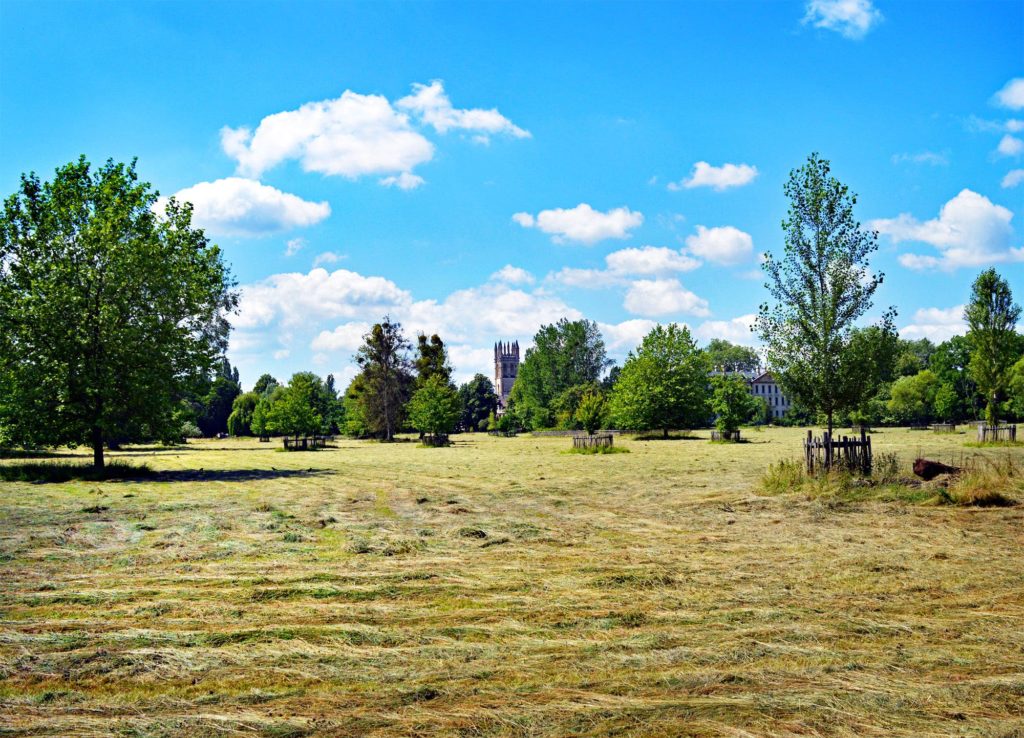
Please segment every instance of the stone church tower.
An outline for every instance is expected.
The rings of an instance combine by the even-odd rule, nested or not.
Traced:
[[[509,395],[517,375],[520,358],[518,342],[510,343],[496,343],[494,347],[495,372],[494,379],[495,390],[499,400],[499,412],[503,412],[507,405]]]

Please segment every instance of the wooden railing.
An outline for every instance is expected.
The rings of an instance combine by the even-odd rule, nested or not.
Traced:
[[[983,443],[988,442],[1016,442],[1016,437],[1017,425],[990,426],[982,424],[978,426],[978,441]]]
[[[867,475],[871,473],[872,461],[871,438],[862,430],[859,438],[843,436],[834,439],[827,431],[819,438],[813,438],[812,431],[808,430],[804,445],[806,467],[808,472],[812,474],[818,471],[828,471],[834,469],[845,469]]]
[[[573,436],[573,447],[579,449],[605,446],[610,447],[613,445],[613,435],[609,433],[603,434],[589,435],[579,435]]]
[[[292,438],[284,437],[283,441],[285,450],[293,451],[317,449],[326,447],[327,437],[315,435],[314,436],[296,437]]]

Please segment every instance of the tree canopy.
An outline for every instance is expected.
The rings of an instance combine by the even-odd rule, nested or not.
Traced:
[[[458,392],[462,409],[460,423],[463,429],[473,431],[483,429],[481,424],[488,420],[491,414],[497,411],[498,399],[493,384],[489,378],[482,374],[478,373],[468,382],[460,386]]]
[[[672,323],[666,326],[658,325],[647,334],[636,351],[629,354],[611,394],[609,411],[613,422],[619,427],[632,430],[661,429],[667,438],[670,429],[686,429],[703,426],[709,419],[708,394],[708,372],[710,367],[706,354],[698,349],[687,327]]]
[[[20,189],[5,200],[0,227],[0,414],[11,442],[24,445],[90,444],[95,466],[104,466],[104,443],[114,438],[180,439],[181,423],[175,412],[191,387],[211,370],[223,352],[229,327],[226,319],[238,299],[220,251],[191,222],[192,206],[170,199],[159,216],[155,211],[157,193],[138,179],[134,162],[126,165],[110,161],[94,170],[84,157],[58,169],[52,182],[42,182],[36,174],[22,175]]]
[[[571,388],[595,385],[609,364],[603,339],[595,322],[583,319],[574,321],[563,318],[554,324],[542,326],[534,337],[534,346],[527,350],[509,399],[518,417],[531,428],[548,427],[554,424],[560,412],[566,421],[573,418],[578,401],[586,390],[581,390],[573,394]]]
[[[766,286],[776,303],[773,307],[766,303],[761,305],[755,326],[767,347],[768,362],[787,395],[796,403],[826,416],[829,433],[833,430],[835,413],[861,406],[880,379],[877,362],[866,362],[872,355],[864,350],[872,339],[895,341],[894,309],[885,312],[875,334],[855,331],[856,322],[871,308],[873,296],[885,276],[869,270],[869,257],[877,248],[877,233],[863,229],[852,213],[857,199],[842,182],[831,176],[829,162],[812,153],[803,167],[793,170],[783,190],[790,201],[787,218],[782,224],[785,235],[784,256],[780,259],[766,253],[763,267],[768,279]]]
[[[405,406],[410,396],[414,380],[408,355],[410,344],[403,334],[400,323],[393,322],[386,316],[382,322],[375,324],[363,338],[364,343],[357,351],[355,358],[361,369],[358,391],[352,393],[353,401],[346,403],[346,412],[351,404],[358,403],[359,407],[353,409],[353,422],[357,418],[364,431],[388,441],[393,440],[395,433],[400,430],[405,417]]]
[[[461,405],[456,391],[441,373],[436,373],[427,378],[413,395],[409,403],[408,411],[409,419],[415,429],[428,436],[433,443],[453,431],[459,419],[461,411]]]

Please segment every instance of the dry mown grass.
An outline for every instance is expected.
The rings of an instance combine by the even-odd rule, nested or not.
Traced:
[[[800,430],[751,433],[742,447],[699,440],[651,441],[617,438],[629,455],[565,455],[568,438],[461,436],[446,450],[345,441],[324,452],[285,454],[249,441],[208,441],[180,449],[136,449],[117,456],[169,473],[138,481],[0,484],[0,732],[34,735],[466,735],[1017,735],[1024,720],[1024,508],[925,506],[894,500],[758,494],[759,479],[770,462],[799,453]],[[899,453],[906,464],[919,453],[955,463],[965,438],[886,431],[875,437],[876,450]],[[1024,458],[1024,449],[971,450],[971,454]]]

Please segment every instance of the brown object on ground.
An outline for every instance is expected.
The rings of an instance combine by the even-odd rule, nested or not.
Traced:
[[[954,474],[960,472],[960,468],[947,465],[943,463],[922,458],[914,460],[913,469],[914,474],[926,481],[930,481],[936,477],[943,474]]]

